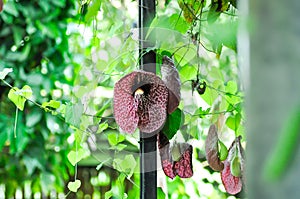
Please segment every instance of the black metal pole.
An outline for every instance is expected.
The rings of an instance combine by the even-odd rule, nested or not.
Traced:
[[[156,135],[151,136],[140,131],[140,199],[156,199],[157,197],[157,149],[156,145],[157,139]],[[139,62],[141,69],[150,72],[156,73],[156,55],[154,51],[147,52],[146,49],[149,47],[154,46],[152,42],[145,40],[148,28],[155,15],[156,10],[155,7],[155,0],[139,0],[139,37],[140,41],[139,44],[140,62]]]

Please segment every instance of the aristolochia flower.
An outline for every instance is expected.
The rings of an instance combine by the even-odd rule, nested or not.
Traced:
[[[191,144],[185,143],[177,143],[171,147],[168,139],[161,131],[158,135],[158,146],[161,158],[161,162],[162,168],[166,176],[167,176],[172,179],[176,177],[176,175],[177,175],[182,178],[188,178],[192,177],[193,173],[192,158],[192,153],[193,149]]]
[[[113,101],[114,105],[114,112],[115,120],[122,130],[129,133],[133,133],[137,127],[144,133],[150,133],[155,132],[161,129],[165,122],[167,114],[168,94],[168,89],[163,81],[159,77],[152,73],[143,71],[135,71],[120,79],[115,85],[114,90],[114,97]]]

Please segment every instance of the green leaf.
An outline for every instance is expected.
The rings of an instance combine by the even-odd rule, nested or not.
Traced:
[[[73,166],[77,165],[75,164],[77,163],[83,158],[85,157],[85,151],[82,149],[78,149],[80,150],[74,151],[73,150],[69,152],[67,156],[68,158],[68,159]]]
[[[297,105],[292,108],[294,109],[289,111],[287,116],[283,122],[282,127],[280,131],[278,139],[264,164],[263,172],[263,176],[266,180],[270,182],[274,182],[280,180],[286,173],[289,167],[297,157],[296,154],[299,148],[300,128],[300,105]]]
[[[51,108],[56,109],[60,107],[60,102],[59,101],[51,100],[48,102],[46,102],[42,103],[42,107],[44,108],[48,108],[46,109]]]
[[[227,148],[222,141],[218,140],[219,144],[219,159],[222,161],[226,160],[227,156],[228,156],[228,152]]]
[[[157,189],[157,193],[158,199],[165,199],[166,197],[166,196],[164,192],[161,187],[158,187]]]
[[[168,115],[167,119],[162,131],[166,135],[169,140],[176,134],[180,127],[183,119],[184,117],[183,113],[178,107],[173,113]]]
[[[117,133],[109,133],[107,137],[108,139],[108,141],[111,146],[115,146],[119,143],[124,141],[125,140],[125,136],[121,134]]]
[[[31,109],[31,111],[30,112],[26,114],[26,126],[29,127],[34,127],[39,121],[40,123],[40,121],[42,117],[42,111],[39,110],[41,109]]]
[[[77,179],[78,180],[76,180],[73,182],[69,182],[67,186],[69,190],[73,192],[77,192],[77,191],[81,185],[81,181]]]
[[[19,15],[18,8],[17,10],[16,3],[13,1],[7,1],[5,4],[4,8],[5,12],[6,12],[15,17],[18,17]]]
[[[125,144],[118,144],[115,148],[119,151],[121,151],[128,146]]]
[[[24,110],[24,106],[26,99],[30,98],[32,96],[32,92],[31,88],[27,85],[25,85],[21,90],[16,87],[11,88],[8,94],[8,98],[22,111]]]
[[[99,10],[100,10],[101,2],[103,1],[91,1],[93,2],[91,6],[89,6],[87,13],[85,17],[85,21],[88,22],[89,22],[94,19],[97,15]]]
[[[0,148],[1,152],[4,145],[8,138],[8,133],[4,130],[3,132],[3,128],[1,128],[2,130],[0,133]]]
[[[241,175],[240,161],[238,156],[236,154],[235,157],[231,160],[230,165],[230,170],[232,175],[236,177],[240,177]]]
[[[238,90],[236,82],[232,81],[228,81],[225,87],[225,91],[230,94],[235,94],[237,91]]]
[[[200,117],[201,118],[203,118],[210,113],[211,108],[207,108],[206,110],[203,110],[202,107],[199,107],[194,113],[194,115],[196,115]]]
[[[97,133],[100,133],[107,129],[109,126],[107,122],[104,122],[100,124],[98,129]]]
[[[231,129],[235,131],[237,131],[238,128],[240,124],[241,120],[241,115],[242,114],[238,113],[237,114],[229,116],[226,121],[226,125]]]
[[[5,78],[7,75],[8,74],[14,71],[13,70],[12,68],[5,68],[1,71],[0,72],[0,78],[1,80],[5,79]]]
[[[65,121],[70,124],[78,128],[79,128],[82,114],[83,112],[83,105],[79,102],[76,104],[67,104],[65,114]]]
[[[187,81],[193,79],[195,79],[197,75],[197,70],[194,66],[190,66],[186,65],[182,67],[179,72],[180,78],[182,82]]]
[[[196,50],[194,47],[193,45],[193,47],[189,46],[186,46],[178,48],[178,50],[176,50],[174,56],[177,61],[180,62],[181,65],[185,65],[190,64],[190,61],[197,55]],[[196,77],[195,75],[194,77]]]
[[[113,164],[115,169],[119,170],[119,171],[128,173],[128,176],[126,177],[130,178],[132,175],[137,164],[137,163],[133,155],[131,153],[130,155],[126,155],[124,159],[123,160],[121,159],[114,159],[114,160]]]
[[[38,168],[42,169],[43,167],[40,162],[39,162],[37,158],[34,158],[30,156],[26,155],[23,158],[24,163],[28,173],[28,175],[32,175],[35,169]]]
[[[110,190],[106,192],[105,195],[105,199],[111,199],[113,195],[113,194],[112,190]]]
[[[205,93],[200,97],[209,105],[212,105],[219,95],[218,91],[216,89],[222,90],[223,81],[222,81],[218,79],[214,81],[210,86],[214,88],[215,89],[213,89],[208,86],[207,85]]]

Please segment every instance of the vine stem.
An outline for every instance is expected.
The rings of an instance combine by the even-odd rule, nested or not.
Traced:
[[[18,116],[18,107],[16,107],[16,112],[14,126],[14,138],[16,138],[17,137],[16,132],[17,128],[16,130],[17,126]]]

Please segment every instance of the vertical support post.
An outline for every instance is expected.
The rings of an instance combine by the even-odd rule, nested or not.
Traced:
[[[157,136],[155,135],[151,135],[140,132],[140,199],[157,199],[157,146],[156,148]],[[154,46],[150,41],[146,41],[147,28],[150,24],[155,15],[155,0],[139,0],[139,40],[140,68],[146,71],[156,73],[156,55],[154,51],[145,52],[147,48]]]

